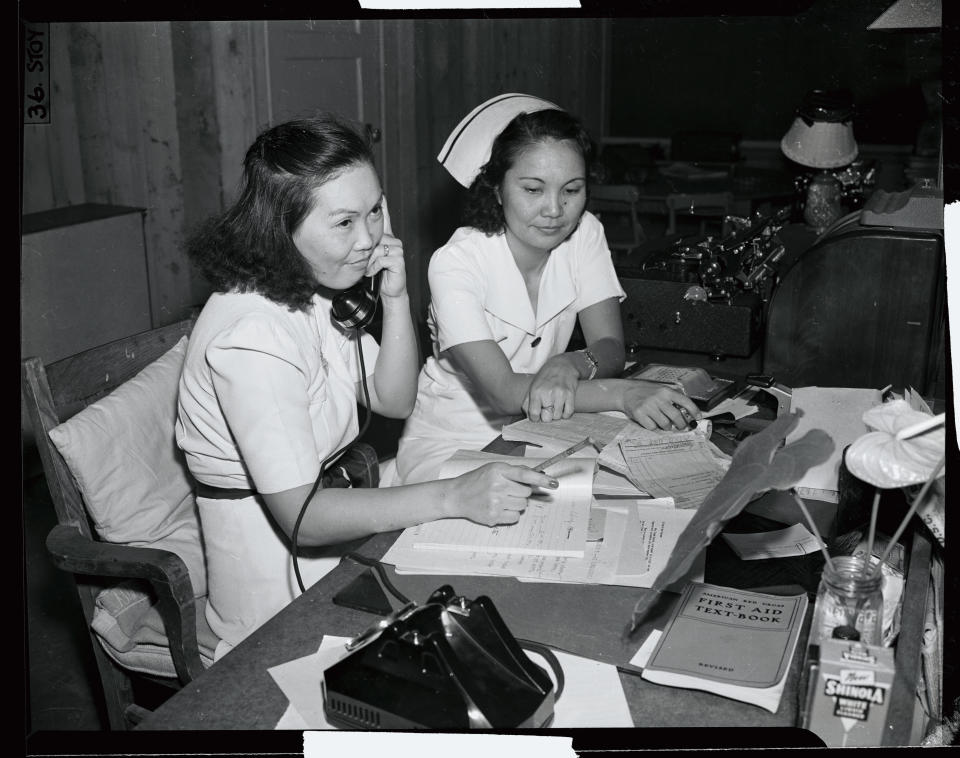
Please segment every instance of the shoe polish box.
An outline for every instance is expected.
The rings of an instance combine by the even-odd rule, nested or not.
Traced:
[[[801,718],[801,725],[821,738],[827,747],[878,747],[882,742],[895,670],[893,648],[866,645],[857,641],[838,639],[826,639],[808,649],[807,688],[806,706]]]

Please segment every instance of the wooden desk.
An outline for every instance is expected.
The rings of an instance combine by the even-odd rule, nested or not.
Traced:
[[[360,565],[345,561],[190,684],[181,690],[138,726],[139,730],[196,729],[273,729],[289,704],[267,671],[271,667],[316,652],[323,634],[354,636],[376,621],[375,615],[334,605],[331,597],[365,569]],[[633,656],[651,629],[663,625],[670,603],[659,604],[633,642],[623,643],[621,636],[638,596],[647,591],[617,586],[522,583],[512,578],[472,576],[398,576],[390,568],[387,572],[400,591],[416,602],[423,602],[439,586],[449,583],[458,594],[469,597],[490,596],[515,637],[535,640],[574,653],[614,664],[624,664]],[[621,679],[635,725],[647,727],[687,727],[694,712],[699,726],[726,727],[792,727],[796,721],[797,687],[802,655],[796,655],[779,712],[773,715],[760,708],[702,692],[653,685],[634,674],[621,672]],[[380,558],[398,534],[375,535],[359,551],[369,558]]]
[[[324,634],[352,637],[376,622],[377,615],[333,605],[332,596],[366,569],[348,559],[161,706],[138,726],[138,730],[273,730],[289,704],[267,669],[316,652]],[[514,636],[534,640],[573,653],[616,665],[629,662],[652,628],[661,628],[675,596],[667,594],[653,608],[634,639],[626,643],[621,636],[638,597],[649,590],[603,585],[528,583],[505,577],[461,576],[400,576],[387,566],[391,581],[413,601],[421,603],[442,584],[450,584],[457,594],[472,598],[489,595]],[[716,747],[755,746],[759,738],[768,746],[795,746],[819,744],[808,732],[793,728],[798,718],[802,662],[812,610],[810,605],[778,713],[704,692],[654,685],[625,670],[619,674],[635,725],[642,728],[669,728],[670,746],[683,746],[689,738],[699,747],[710,746],[708,735],[716,728]],[[929,574],[929,543],[915,536],[907,578],[907,593],[913,593],[910,610],[905,605],[901,635],[905,640],[897,650],[898,682],[891,696],[891,722],[884,744],[908,744],[911,736],[913,692],[919,667],[919,649]],[[729,570],[732,553],[723,540],[715,540],[707,552],[706,581],[733,586],[759,586],[749,581],[763,575],[768,587],[785,564],[780,560],[741,562],[739,573]],[[399,532],[374,535],[358,549],[368,558],[381,558]],[[513,443],[503,443],[495,451],[507,452]],[[744,727],[781,727],[774,731]],[[655,732],[654,740],[663,739],[663,732]],[[689,731],[691,725],[710,729]],[[805,557],[815,562],[819,555]]]

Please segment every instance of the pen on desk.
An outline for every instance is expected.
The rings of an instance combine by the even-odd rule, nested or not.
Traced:
[[[568,457],[574,453],[590,445],[597,449],[597,445],[590,437],[586,437],[581,441],[548,459],[532,469],[542,474],[550,466]]]

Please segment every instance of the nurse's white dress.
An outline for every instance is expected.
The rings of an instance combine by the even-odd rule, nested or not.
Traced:
[[[551,253],[541,278],[536,314],[533,309],[522,277],[502,233],[491,237],[466,226],[457,230],[446,245],[433,253],[428,270],[431,300],[428,316],[433,354],[428,357],[418,379],[418,393],[414,411],[406,423],[396,458],[396,484],[406,484],[436,479],[443,462],[459,449],[480,449],[499,435],[503,425],[519,417],[496,414],[475,390],[467,376],[456,369],[446,353],[453,346],[471,341],[492,340],[500,346],[515,372],[535,374],[551,356],[566,351],[579,311],[608,298],[625,299],[600,222],[587,211],[574,233]]]
[[[331,323],[329,301],[316,295],[308,312],[295,312],[256,293],[215,293],[209,298],[191,334],[180,384],[177,439],[195,479],[215,487],[274,493],[315,482],[323,458],[352,440],[359,431],[355,384],[361,378],[354,336]],[[208,576],[207,621],[223,642],[216,653],[218,658],[299,595],[287,538],[277,529],[262,503],[252,496],[241,499],[198,498]],[[300,549],[300,572],[307,587],[337,565],[336,549]],[[371,335],[362,335],[365,369],[371,375],[379,349]]]

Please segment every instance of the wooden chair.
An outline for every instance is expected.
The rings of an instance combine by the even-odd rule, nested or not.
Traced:
[[[21,361],[22,390],[58,523],[47,536],[47,550],[57,568],[73,573],[102,686],[110,728],[120,730],[136,724],[150,711],[137,699],[140,680],[162,686],[144,690],[154,705],[158,691],[172,693],[189,682],[211,664],[219,641],[205,620],[206,578],[199,521],[194,500],[195,484],[176,445],[175,424],[179,377],[193,318],[102,345],[47,365],[34,356]],[[379,459],[372,445],[355,441],[329,473],[329,486],[379,486]]]
[[[620,251],[628,253],[643,243],[646,237],[638,216],[639,191],[636,186],[625,184],[598,185],[591,186],[588,207],[603,223],[608,245],[612,251]]]
[[[169,351],[192,329],[193,320],[187,320],[100,346],[44,366],[37,357],[26,358],[21,365],[22,389],[58,522],[47,537],[47,550],[58,568],[73,572],[103,689],[110,729],[125,729],[138,722],[148,710],[134,702],[134,682],[139,676],[174,690],[192,680],[205,668],[198,646],[198,612],[190,573],[184,560],[171,550],[105,542],[98,535],[77,479],[49,435],[51,431],[83,409],[111,393]],[[148,582],[156,598],[156,608],[162,618],[175,675],[167,676],[130,672],[108,655],[92,627],[98,595],[120,579],[139,579]],[[171,423],[170,443],[175,445]]]
[[[677,234],[677,214],[698,218],[700,222],[700,236],[706,235],[708,221],[718,219],[722,222],[723,218],[733,212],[734,206],[734,196],[732,192],[704,193],[700,194],[680,193],[671,193],[666,196],[666,203],[668,214],[668,222],[667,235]]]

